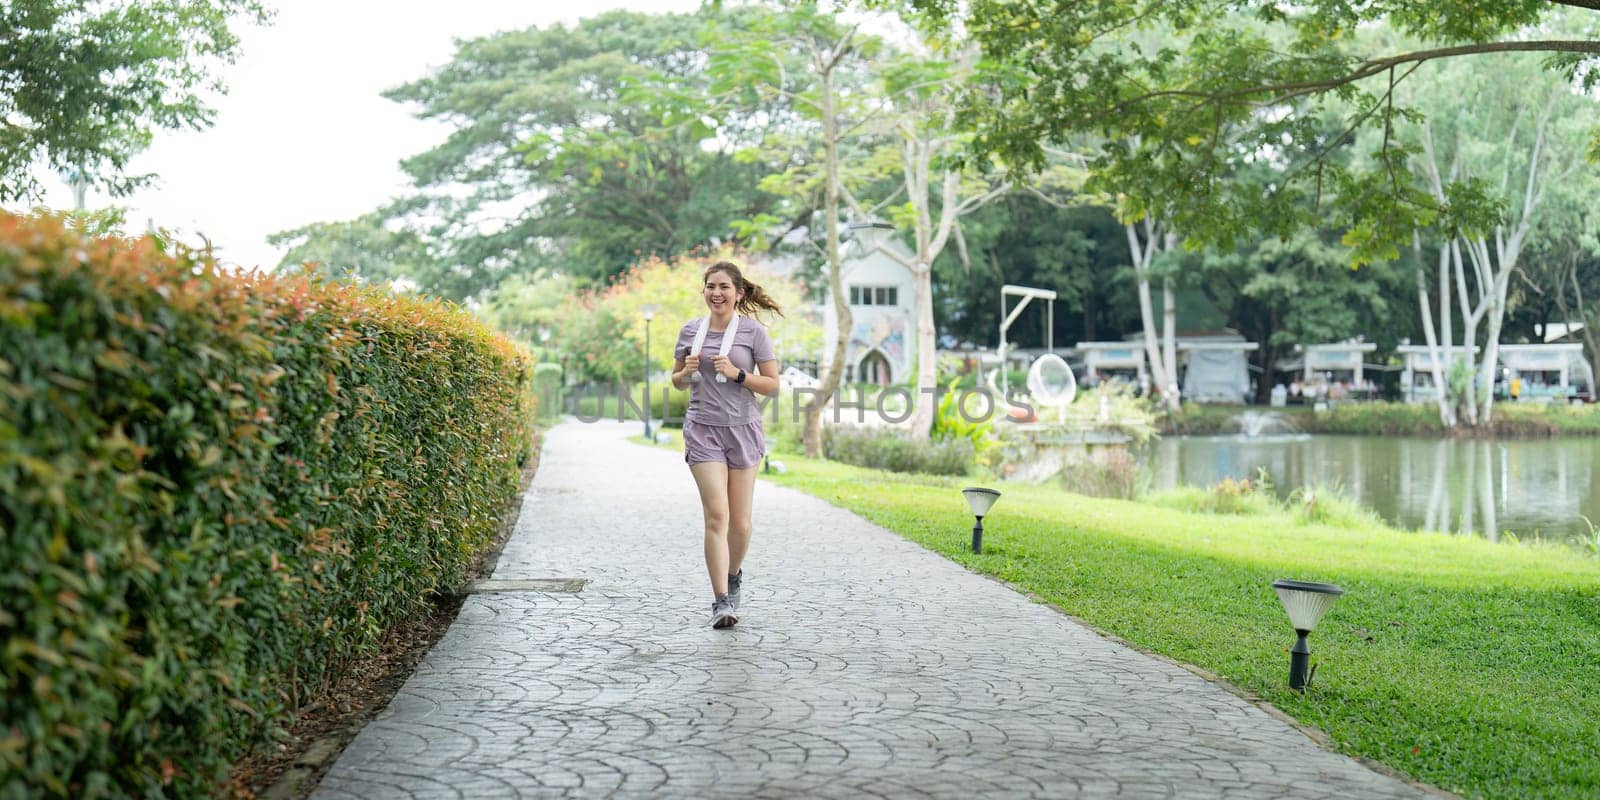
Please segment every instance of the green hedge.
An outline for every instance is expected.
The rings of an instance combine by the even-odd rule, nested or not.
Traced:
[[[1437,405],[1433,403],[1417,404],[1354,401],[1339,403],[1327,411],[1315,412],[1308,406],[1273,407],[1226,405],[1213,406],[1185,403],[1180,414],[1160,417],[1163,434],[1206,435],[1240,433],[1238,416],[1246,412],[1277,414],[1305,433],[1327,434],[1436,437],[1448,434],[1439,417]],[[1490,426],[1476,431],[1463,427],[1456,429],[1455,434],[1520,437],[1600,435],[1600,404],[1574,405],[1551,403],[1512,402],[1498,399],[1493,406]]]
[[[297,700],[352,656],[375,645],[388,625],[423,608],[430,594],[457,585],[472,557],[492,536],[526,458],[533,410],[526,355],[458,310],[431,302],[301,278],[246,277],[225,273],[193,252],[163,253],[156,240],[81,239],[55,221],[0,215],[0,777],[0,797],[210,796],[234,759],[287,721]]]
[[[1320,433],[1428,436],[1439,436],[1448,433],[1440,420],[1436,404],[1368,403],[1346,403],[1308,417],[1312,424],[1308,429]],[[1573,406],[1561,403],[1523,403],[1498,400],[1493,404],[1490,425],[1476,432],[1461,426],[1456,432],[1509,437],[1535,437],[1581,435],[1600,435],[1600,405]]]
[[[966,475],[975,462],[975,453],[972,441],[964,438],[934,439],[927,441],[914,441],[895,429],[844,428],[837,425],[826,425],[823,429],[823,444],[825,456],[829,459],[858,466],[899,472],[941,475]]]
[[[624,387],[597,385],[568,390],[566,394],[573,413],[581,419],[596,420],[642,421],[645,409],[645,384],[641,381]],[[664,379],[650,384],[650,413],[652,420],[664,427],[681,428],[689,403],[689,391],[673,389],[669,380]],[[663,409],[662,400],[665,395],[667,406]]]
[[[558,363],[534,363],[532,374],[532,385],[537,398],[540,419],[553,419],[561,414],[562,368]]]
[[[681,427],[686,414],[689,400],[689,390],[677,390],[671,386],[670,380],[652,381],[650,388],[650,413],[653,420],[661,421],[664,427]],[[642,382],[630,388],[630,396],[634,405],[639,408],[642,415],[644,407],[645,386]],[[662,406],[663,397],[666,401],[666,408]],[[632,410],[627,408],[627,413],[632,414]],[[767,410],[766,415],[770,416],[771,412]]]

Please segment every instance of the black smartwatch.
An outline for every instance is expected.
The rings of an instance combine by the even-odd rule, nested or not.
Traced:
[[[741,368],[737,376],[734,380],[735,383],[741,384],[745,382],[746,376],[746,371]]]

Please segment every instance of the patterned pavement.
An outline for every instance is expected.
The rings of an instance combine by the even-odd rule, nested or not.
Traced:
[[[458,619],[383,713],[360,733],[325,776],[313,798],[710,797],[884,797],[1395,798],[1433,795],[1322,748],[1297,729],[1187,670],[1107,640],[1060,614],[816,498],[762,482],[757,486],[755,527],[739,626],[725,631],[710,630],[697,495],[681,456],[624,441],[637,425],[568,423],[550,431],[517,528],[493,574],[497,582],[563,578],[585,581],[518,584],[469,597]]]

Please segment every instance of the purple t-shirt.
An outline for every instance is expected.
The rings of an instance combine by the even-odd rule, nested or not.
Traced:
[[[729,379],[724,383],[717,383],[713,360],[720,350],[724,332],[708,329],[701,353],[699,372],[702,378],[690,385],[690,399],[685,415],[686,420],[705,425],[732,426],[759,421],[761,410],[758,399],[750,389]],[[776,359],[771,339],[765,327],[754,318],[740,316],[733,346],[727,355],[733,364],[751,374],[758,374],[756,364]],[[702,318],[696,318],[684,324],[678,335],[674,357],[683,358],[689,354]]]

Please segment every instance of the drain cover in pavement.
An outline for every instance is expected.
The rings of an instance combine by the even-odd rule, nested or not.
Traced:
[[[576,578],[546,578],[544,579],[500,580],[491,579],[479,581],[469,587],[468,593],[537,592],[557,592],[574,593],[580,591],[586,583],[588,579]]]

